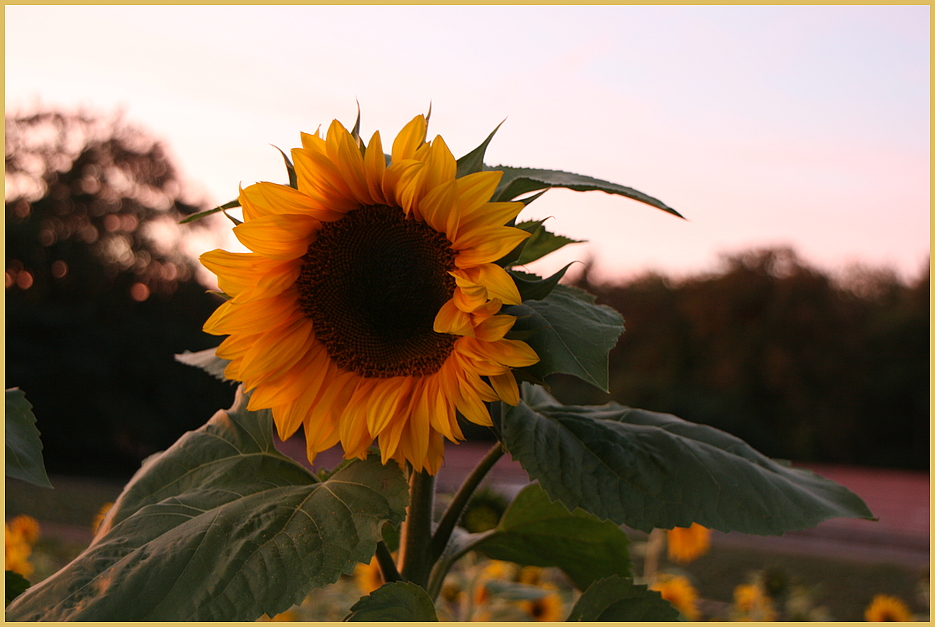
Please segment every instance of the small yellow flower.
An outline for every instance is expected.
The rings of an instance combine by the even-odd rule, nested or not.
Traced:
[[[33,574],[35,568],[29,561],[33,546],[39,538],[40,531],[38,521],[30,516],[20,515],[5,524],[5,569],[14,571],[27,578]]]
[[[662,574],[648,587],[652,590],[658,591],[664,599],[670,603],[689,620],[697,620],[700,615],[697,605],[698,593],[686,577]]]
[[[866,621],[871,622],[903,622],[912,621],[912,614],[908,607],[898,598],[891,596],[880,594],[874,597],[872,601],[865,610],[864,616]]]
[[[347,458],[365,458],[376,440],[385,464],[390,458],[435,475],[442,463],[445,440],[464,440],[456,415],[481,425],[493,425],[484,402],[519,403],[519,391],[512,369],[536,364],[540,357],[523,341],[505,338],[516,317],[500,313],[502,306],[522,302],[513,278],[496,262],[530,235],[509,225],[524,206],[519,202],[491,202],[503,172],[484,171],[457,177],[457,162],[440,136],[426,142],[427,118],[418,115],[395,137],[388,166],[378,132],[366,146],[335,120],[325,136],[302,134],[302,147],[292,151],[298,189],[262,181],[240,191],[244,220],[233,231],[250,253],[211,251],[201,257],[202,264],[217,274],[219,286],[229,297],[203,325],[207,333],[227,336],[215,353],[229,362],[224,375],[252,391],[248,409],[270,408],[281,440],[304,428],[308,459],[340,442]]]
[[[668,531],[668,560],[682,563],[689,563],[708,552],[710,545],[710,530],[694,522],[689,528],[677,527]]]
[[[532,585],[537,585],[541,582],[543,574],[543,569],[535,566],[525,566],[520,571],[517,580],[521,583]]]
[[[542,622],[553,622],[562,621],[564,617],[564,605],[562,599],[553,585],[544,585],[543,588],[553,590],[553,591],[538,599],[527,601],[522,601],[520,605],[534,620]]]
[[[489,592],[486,585],[487,582],[493,580],[510,580],[514,574],[515,566],[513,563],[499,560],[491,560],[483,567],[477,577],[474,592],[474,604],[480,605],[486,602],[489,597]]]
[[[375,555],[371,560],[369,564],[358,563],[355,568],[353,577],[358,587],[363,594],[368,595],[375,590],[379,588],[385,583],[383,577],[381,570]]]
[[[758,585],[752,584],[741,584],[734,589],[734,615],[736,620],[744,621],[767,622],[776,620],[777,614],[772,604],[772,600],[766,595]]]

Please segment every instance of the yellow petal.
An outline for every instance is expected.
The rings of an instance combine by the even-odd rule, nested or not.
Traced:
[[[515,323],[516,317],[504,314],[505,315],[497,315],[487,318],[475,326],[475,334],[477,338],[486,342],[493,342],[502,339]]]
[[[252,251],[273,259],[284,260],[295,259],[304,255],[321,225],[320,221],[309,216],[293,214],[274,214],[261,217],[235,226],[233,230],[235,235],[241,243]]]
[[[343,181],[347,186],[355,199],[362,205],[369,205],[374,203],[365,178],[363,156],[358,145],[351,135],[339,121],[334,120],[328,130],[326,142],[328,156],[333,163],[337,165]]]
[[[246,334],[262,333],[279,324],[296,316],[305,315],[300,312],[295,290],[291,289],[272,298],[236,304],[229,301],[222,304],[206,322],[204,326],[205,332],[215,335]]]
[[[406,159],[413,158],[417,149],[425,142],[427,127],[427,122],[424,116],[420,115],[412,119],[400,132],[395,139],[392,148],[392,163],[398,163]]]
[[[235,296],[245,289],[253,288],[261,276],[282,262],[254,253],[236,253],[217,249],[203,254],[200,258],[201,263],[209,270],[217,275],[220,289],[225,293],[231,296]]]
[[[458,193],[456,180],[436,187],[421,200],[418,207],[423,220],[435,230],[441,233],[448,233],[450,228],[457,229],[459,211],[458,206]]]
[[[502,303],[515,305],[520,304],[522,300],[515,283],[509,273],[501,267],[493,263],[486,263],[456,270],[451,273],[457,279],[461,279],[465,282],[484,286],[487,290],[490,298],[498,298]]]
[[[529,237],[530,233],[515,228],[498,226],[499,227],[484,227],[466,233],[463,228],[457,242],[453,242],[452,248],[459,252],[454,262],[459,269],[496,261],[512,250],[521,242]]]
[[[469,314],[459,309],[452,298],[444,304],[440,309],[434,320],[433,330],[437,333],[447,333],[455,335],[459,335],[474,336],[474,331]]]
[[[490,383],[501,400],[512,406],[518,405],[520,399],[518,387],[512,372],[508,372],[501,375],[494,375],[489,377]]]
[[[269,331],[256,341],[253,346],[246,354],[240,372],[241,378],[247,385],[256,378],[267,378],[276,376],[277,374],[294,366],[310,347],[310,343],[315,341],[310,320],[304,316],[299,316]]]
[[[369,191],[374,203],[381,204],[386,204],[386,197],[383,190],[383,180],[386,169],[386,162],[379,131],[373,133],[373,135],[370,142],[367,147],[364,158],[364,165],[365,177],[368,185]]]
[[[299,191],[310,196],[325,206],[335,211],[342,212],[350,211],[359,207],[360,203],[354,196],[350,188],[345,182],[339,167],[330,160],[327,155],[315,152],[299,149],[293,149],[292,153]]]
[[[495,342],[486,342],[472,338],[460,338],[458,350],[476,359],[486,360],[516,368],[533,365],[539,361],[539,357],[531,347],[524,342],[517,340],[502,339]]]
[[[461,219],[458,237],[470,237],[470,232],[486,227],[505,225],[522,211],[524,205],[520,202],[492,202],[475,206],[465,206],[462,198]]]
[[[344,216],[344,212],[338,211],[324,205],[318,200],[289,186],[265,182],[248,186],[240,192],[240,200],[244,210],[245,221],[249,221],[263,215],[276,214],[299,214],[308,215],[324,222],[338,220]]]

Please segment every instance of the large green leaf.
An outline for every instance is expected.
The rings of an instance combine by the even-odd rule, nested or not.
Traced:
[[[567,619],[568,622],[633,622],[656,621],[677,621],[680,613],[657,592],[650,590],[644,585],[636,585],[629,579],[613,576],[593,583],[578,600]]]
[[[809,528],[832,517],[874,518],[862,500],[844,487],[807,470],[796,469],[763,456],[741,440],[712,427],[694,424],[670,415],[623,407],[615,403],[602,406],[562,406],[540,389],[532,393],[524,383],[524,396],[533,406],[522,402],[516,407],[505,407],[498,419],[502,444],[551,497],[560,500],[570,509],[579,507],[602,518],[648,532],[654,528],[688,527],[694,522],[713,529],[763,535],[780,535],[787,531]]]
[[[522,301],[535,300],[542,300],[548,296],[564,275],[571,264],[568,264],[548,278],[542,278],[537,275],[516,270],[507,270],[519,290]]]
[[[420,586],[409,582],[395,582],[383,585],[368,596],[363,597],[351,607],[351,612],[344,621],[357,622],[422,622],[438,620],[432,600]]]
[[[26,400],[24,392],[16,388],[6,389],[5,422],[5,436],[6,476],[44,487],[51,487],[43,462],[40,434],[35,425],[36,419],[32,412],[32,405]]]
[[[531,484],[519,492],[505,513],[497,528],[473,547],[491,558],[536,566],[554,566],[562,569],[579,589],[584,590],[595,580],[613,575],[631,576],[627,535],[613,522],[603,521],[580,509],[571,512],[560,502],[552,502],[539,485]]]
[[[276,615],[302,600],[311,588],[326,585],[353,571],[354,564],[371,560],[385,520],[396,526],[403,520],[408,499],[408,485],[395,463],[383,466],[375,456],[366,461],[354,460],[323,481],[274,449],[270,412],[247,412],[245,398],[239,394],[232,410],[218,412],[201,429],[186,434],[166,451],[148,458],[115,503],[90,547],[62,570],[16,599],[7,610],[7,620],[179,620],[217,621],[254,620],[263,614]]]
[[[502,166],[496,166],[489,169],[502,170],[504,174],[493,196],[494,201],[510,201],[524,193],[555,187],[565,188],[577,191],[602,191],[609,194],[620,195],[649,205],[667,212],[678,217],[682,217],[679,213],[661,201],[629,187],[582,175],[562,171],[527,168],[517,168]]]
[[[532,366],[514,370],[519,377],[534,381],[543,381],[548,374],[561,373],[573,375],[605,391],[608,389],[608,355],[624,329],[622,316],[610,307],[595,304],[582,296],[581,290],[558,285],[543,300],[525,302],[521,305],[503,307],[503,312],[518,317],[508,337],[523,339],[536,351],[540,361]]]

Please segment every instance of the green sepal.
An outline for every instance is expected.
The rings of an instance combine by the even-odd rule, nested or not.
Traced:
[[[524,302],[530,300],[541,300],[545,298],[550,294],[572,264],[570,263],[549,277],[544,279],[534,274],[513,270],[507,270],[517,287]]]
[[[240,207],[239,199],[235,199],[224,204],[205,211],[193,214],[181,220],[179,223],[182,224],[190,223],[201,219],[215,213],[224,211],[235,208]]]
[[[566,622],[631,622],[666,621],[670,622],[679,620],[680,613],[656,591],[649,590],[647,586],[634,584],[631,579],[618,576],[612,576],[595,582],[581,595],[568,617]]]
[[[773,535],[812,527],[827,519],[837,517],[873,519],[873,515],[861,499],[845,487],[810,472],[765,457],[738,438],[709,426],[694,424],[671,415],[629,408],[613,403],[602,406],[563,406],[543,390],[523,384],[523,401],[516,407],[505,406],[500,414],[493,415],[501,443],[550,497],[559,500],[570,509],[579,507],[601,518],[647,532],[655,528],[689,527],[693,522],[723,532]]]
[[[167,451],[148,457],[109,511],[90,546],[66,567],[14,600],[7,609],[6,620],[177,621],[253,621],[265,613],[273,617],[303,600],[312,588],[324,586],[352,573],[357,563],[371,561],[385,521],[398,526],[405,517],[408,500],[408,483],[395,461],[383,466],[378,456],[352,462],[323,482],[276,449],[270,411],[248,412],[246,397],[239,392],[232,409],[218,412],[202,428],[184,435]]]
[[[617,525],[609,521],[603,521],[580,509],[570,512],[560,501],[552,502],[539,485],[531,484],[518,493],[493,533],[487,534],[472,547],[491,558],[542,567],[557,567],[564,571],[578,589],[584,590],[597,579],[613,575],[632,576],[627,534]]]
[[[350,609],[350,614],[343,620],[347,622],[438,622],[433,601],[421,586],[408,582],[400,581],[385,584],[370,594],[359,599]]]
[[[289,182],[289,186],[294,189],[298,189],[297,182],[297,175],[294,166],[292,162],[284,151],[278,147],[274,146],[281,154],[283,158],[287,171]]]
[[[5,585],[5,606],[7,606],[18,596],[27,590],[31,584],[27,579],[17,572],[10,570],[6,570]]]
[[[495,134],[503,123],[501,121],[480,145],[457,160],[456,178],[460,178],[467,175],[485,170],[483,161],[486,149]]]
[[[514,265],[524,265],[537,260],[569,244],[582,243],[587,240],[578,240],[551,233],[543,227],[539,221],[540,226],[532,232],[532,236],[525,241],[519,258],[515,261]],[[522,228],[518,224],[518,228]]]
[[[549,374],[560,373],[573,375],[604,391],[608,391],[608,356],[624,329],[623,320],[619,313],[607,306],[594,304],[593,297],[579,290],[558,284],[545,298],[503,307],[501,312],[518,317],[513,327],[506,337],[510,339],[523,339],[539,356],[540,361],[532,366],[514,369],[513,373],[525,380],[544,381]]]
[[[42,453],[43,448],[32,407],[22,390],[12,388],[6,390],[5,417],[5,436],[6,476],[42,487],[52,488],[45,469]]]
[[[545,220],[545,219],[537,221],[527,221],[516,224],[510,224],[508,225],[530,233],[531,236],[522,241],[511,251],[495,262],[499,266],[506,268],[515,264],[520,257],[528,241],[532,239],[532,235],[539,229]]]
[[[578,191],[602,191],[609,194],[620,195],[643,203],[659,209],[678,217],[682,217],[679,213],[661,201],[629,187],[582,175],[556,170],[496,166],[489,169],[502,170],[504,174],[493,196],[494,201],[510,201],[521,195],[529,192],[558,187]]]

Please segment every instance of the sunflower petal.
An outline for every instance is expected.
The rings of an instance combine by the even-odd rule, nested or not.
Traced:
[[[309,216],[292,214],[274,214],[264,216],[235,226],[233,232],[240,242],[252,251],[273,259],[282,260],[295,259],[304,255],[320,226],[321,222]]]
[[[337,220],[344,216],[344,212],[334,210],[308,194],[284,185],[266,182],[260,182],[241,190],[240,199],[246,221],[254,219],[263,215],[278,214],[293,214],[308,215],[324,222],[328,222]]]
[[[455,335],[470,336],[474,336],[474,329],[469,315],[457,307],[453,298],[444,304],[436,315],[433,326],[434,333],[447,333]]]
[[[396,137],[393,144],[391,155],[392,163],[396,164],[406,159],[413,158],[417,149],[425,142],[427,130],[427,122],[424,116],[418,115],[409,122],[400,132]]]
[[[501,375],[493,375],[489,377],[490,382],[494,390],[502,401],[512,406],[518,405],[520,399],[518,387],[514,376],[512,372],[507,372]]]
[[[383,181],[386,168],[386,162],[380,135],[377,130],[373,135],[370,142],[367,147],[364,158],[364,170],[366,179],[371,197],[374,203],[381,204],[386,204],[386,198],[383,189]]]
[[[458,251],[455,261],[457,268],[465,268],[495,261],[514,249],[517,245],[530,236],[528,232],[511,227],[498,226],[494,227],[483,227],[470,232],[469,238],[463,229],[457,242],[453,242],[452,248]]]

